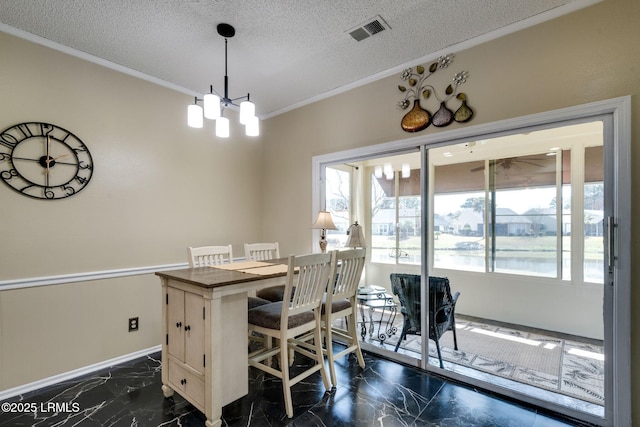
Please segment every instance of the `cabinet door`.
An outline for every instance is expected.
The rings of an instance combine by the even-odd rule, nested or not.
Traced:
[[[185,292],[184,296],[185,342],[185,355],[184,362],[194,369],[199,372],[204,373],[204,345],[205,339],[204,332],[205,328],[204,309],[204,299],[199,295]]]
[[[167,322],[168,344],[167,349],[169,354],[174,356],[179,360],[184,361],[185,353],[184,337],[185,315],[185,292],[176,288],[168,287],[167,290],[168,295]]]

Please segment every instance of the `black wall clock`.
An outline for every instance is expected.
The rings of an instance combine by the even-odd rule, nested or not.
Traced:
[[[58,126],[40,122],[28,122],[15,125],[6,129],[0,133],[0,177],[8,186],[26,196],[39,199],[60,199],[70,197],[85,188],[90,180],[93,172],[93,161],[87,146],[74,134]]]

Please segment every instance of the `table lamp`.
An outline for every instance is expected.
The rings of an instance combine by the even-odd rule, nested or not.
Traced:
[[[356,220],[355,223],[350,226],[347,231],[347,239],[345,245],[347,247],[357,248],[358,247],[365,248],[366,246],[364,235],[361,224],[360,226]]]
[[[321,252],[324,253],[326,252],[327,243],[326,236],[326,230],[330,229],[334,230],[337,229],[332,219],[330,212],[326,211],[320,211],[315,221],[312,226],[313,229],[321,229],[321,236],[319,244],[320,244]]]

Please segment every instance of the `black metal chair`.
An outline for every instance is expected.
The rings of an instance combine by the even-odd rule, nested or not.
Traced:
[[[435,342],[441,369],[443,365],[439,340],[442,335],[449,330],[453,331],[454,349],[458,351],[455,323],[455,306],[460,293],[456,291],[452,296],[448,278],[429,276],[429,338]],[[390,275],[393,293],[400,299],[401,311],[404,320],[402,332],[394,351],[398,351],[401,341],[405,339],[408,334],[415,335],[421,335],[421,302],[420,293],[421,279],[420,275],[394,273]]]

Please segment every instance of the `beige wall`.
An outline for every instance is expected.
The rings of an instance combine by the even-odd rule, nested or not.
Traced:
[[[400,129],[401,112],[397,110],[399,77],[393,76],[264,121],[262,141],[240,139],[221,142],[206,134],[212,130],[195,130],[185,127],[185,106],[191,101],[188,97],[0,33],[0,50],[13,60],[0,62],[0,128],[30,120],[52,121],[76,133],[91,149],[97,169],[87,189],[68,200],[49,202],[30,200],[1,185],[0,192],[3,220],[0,230],[0,280],[183,262],[186,246],[231,241],[238,256],[245,240],[280,240],[283,254],[312,251],[311,164],[312,156],[411,137]],[[469,70],[470,78],[463,88],[477,114],[469,126],[632,94],[633,144],[639,143],[638,110],[640,51],[637,43],[640,3],[636,0],[608,0],[597,5],[456,54],[453,70]],[[118,279],[0,292],[0,390],[157,344],[159,314],[157,281],[151,275],[133,279]],[[632,342],[634,419],[640,419],[640,337],[640,310],[632,310]],[[45,347],[54,344],[50,335],[76,333],[58,356],[70,361],[51,365]],[[136,339],[126,332],[126,320],[135,311],[141,314],[141,325],[156,325],[137,333]],[[105,302],[116,306],[93,317],[94,311],[85,309]],[[8,374],[18,360],[33,367],[15,375]],[[632,308],[640,305],[637,279],[632,282]],[[39,316],[21,315],[19,307],[33,307]],[[634,219],[640,211],[640,198],[632,202]],[[640,154],[633,148],[632,162],[640,165]],[[423,134],[449,130],[430,127]],[[110,344],[99,346],[95,333]],[[633,173],[632,184],[635,188],[639,174]],[[19,336],[10,328],[19,328],[24,334]],[[632,234],[639,240],[640,234],[634,227]],[[132,300],[132,306],[117,303]],[[631,274],[638,277],[637,266]]]
[[[468,94],[470,104],[477,113],[467,127],[627,95],[632,96],[632,163],[640,166],[640,153],[634,148],[640,141],[639,113],[640,77],[640,29],[640,3],[636,0],[608,0],[589,8],[457,53],[452,71],[467,70],[470,78],[461,89]],[[393,76],[271,119],[265,125],[265,220],[273,225],[263,230],[267,239],[281,238],[283,244],[295,251],[311,250],[313,232],[309,228],[313,214],[311,210],[311,156],[384,143],[414,136],[401,131],[399,124],[403,113],[394,107],[401,98],[396,86],[400,83],[399,76]],[[639,263],[635,261],[632,273],[632,315],[631,324],[632,396],[634,420],[640,419],[640,322]],[[443,132],[463,126],[454,124],[447,128],[428,128],[420,134]],[[633,218],[638,218],[640,211],[640,198],[634,198],[632,205]],[[284,209],[290,202],[292,194],[300,207],[294,211]],[[637,187],[640,176],[635,171],[631,177],[633,188]],[[633,241],[640,241],[640,231],[633,227]],[[634,252],[631,256],[637,260],[639,255]]]
[[[50,122],[75,133],[90,149],[94,162],[94,175],[86,188],[71,198],[52,201],[35,200],[21,195],[0,182],[0,281],[145,267],[187,262],[186,246],[233,243],[236,256],[243,256],[243,242],[261,239],[261,190],[263,144],[257,139],[231,138],[225,142],[214,137],[212,125],[200,130],[186,127],[186,106],[193,101],[191,97],[0,32],[0,121],[0,129],[28,121]],[[0,291],[0,390],[6,389],[160,344],[160,281],[152,274],[141,276],[39,287],[31,289]],[[142,329],[128,334],[127,319],[138,315]]]

